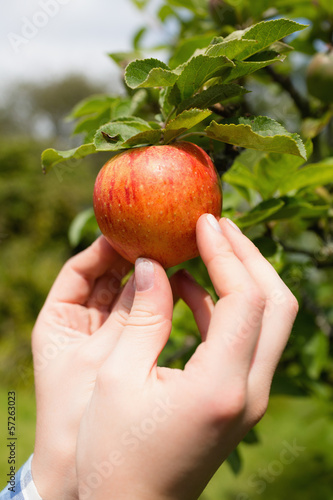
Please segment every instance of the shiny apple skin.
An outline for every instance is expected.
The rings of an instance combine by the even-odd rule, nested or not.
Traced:
[[[220,179],[210,158],[199,146],[189,142],[180,142],[167,145],[148,146],[128,150],[110,159],[99,172],[96,180],[93,197],[95,216],[101,231],[108,241],[119,254],[132,263],[139,257],[151,258],[161,263],[164,268],[169,268],[197,256],[198,252],[196,241],[196,222],[202,213],[211,213],[217,218],[221,217],[222,203],[222,192]]]

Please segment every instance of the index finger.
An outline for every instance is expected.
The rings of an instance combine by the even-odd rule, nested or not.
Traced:
[[[115,274],[115,278],[121,281],[122,277],[122,270],[126,269],[125,275],[128,270],[128,262],[116,252],[103,236],[100,236],[93,244],[83,251],[68,260],[63,267],[55,281],[48,295],[47,302],[63,302],[84,305],[88,299],[94,287],[95,281],[113,267]]]

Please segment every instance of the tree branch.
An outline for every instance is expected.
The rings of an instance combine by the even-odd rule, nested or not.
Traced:
[[[266,72],[270,75],[273,80],[283,87],[285,91],[289,93],[299,111],[300,111],[302,118],[306,118],[312,116],[312,115],[308,101],[296,90],[290,78],[290,77],[282,75],[278,73],[270,66],[265,68]]]
[[[224,118],[229,118],[233,116],[234,116],[236,108],[235,106],[224,107],[224,106],[220,104],[218,104],[211,106],[209,109],[215,113],[216,114]]]

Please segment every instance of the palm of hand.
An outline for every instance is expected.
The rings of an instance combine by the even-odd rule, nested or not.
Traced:
[[[49,499],[50,484],[44,484],[45,471],[59,462],[59,469],[67,471],[63,483],[64,491],[71,492],[66,498],[76,498],[75,452],[77,434],[82,415],[92,393],[98,370],[113,348],[126,318],[118,310],[125,311],[127,303],[130,299],[131,287],[127,287],[130,293],[120,295],[122,278],[129,272],[131,265],[119,256],[108,244],[104,238],[99,238],[92,246],[66,263],[54,284],[36,323],[32,338],[37,406],[36,440],[33,463],[33,470],[42,498],[45,490]]]

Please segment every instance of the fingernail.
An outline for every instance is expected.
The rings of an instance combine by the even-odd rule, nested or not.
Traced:
[[[135,283],[137,291],[146,291],[152,288],[154,284],[154,267],[153,263],[149,260],[144,258],[137,258],[135,265]]]
[[[242,232],[238,226],[231,220],[228,218],[226,218],[226,220],[229,224],[230,225],[239,232],[242,233]]]
[[[214,230],[220,233],[222,233],[222,231],[218,222],[215,217],[211,214],[207,214],[206,218],[209,223]]]

